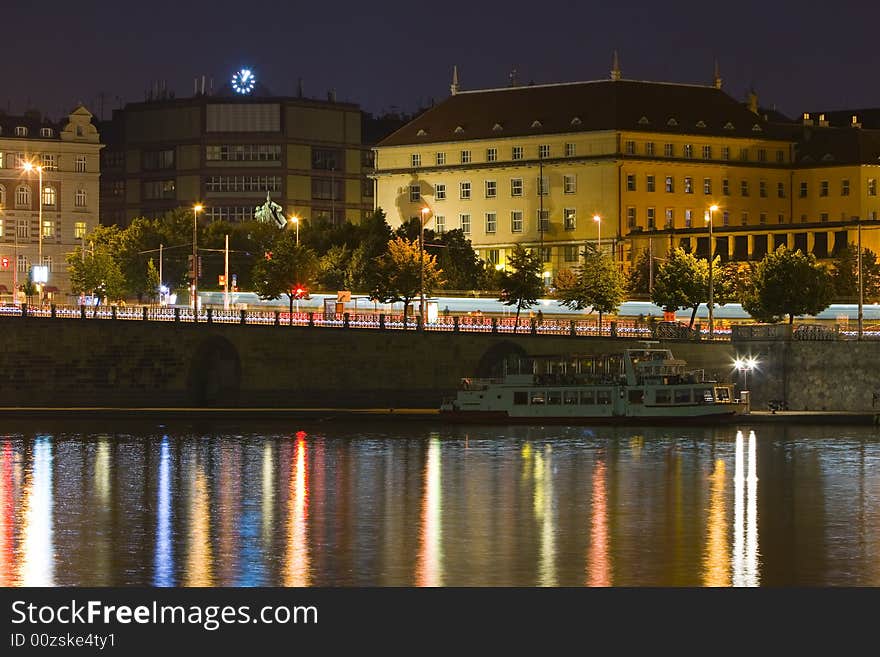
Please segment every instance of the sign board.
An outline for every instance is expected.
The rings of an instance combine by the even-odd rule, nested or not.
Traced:
[[[48,282],[48,267],[44,265],[34,265],[31,270],[31,279],[33,283],[40,284],[44,284]]]
[[[346,290],[347,291],[337,291],[337,302],[347,303],[351,301],[351,292]]]

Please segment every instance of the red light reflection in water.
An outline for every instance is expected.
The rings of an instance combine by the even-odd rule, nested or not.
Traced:
[[[297,439],[294,458],[295,465],[294,474],[290,479],[290,485],[288,507],[288,537],[284,586],[310,586],[310,562],[308,550],[308,485],[306,433],[299,430],[296,434]]]
[[[589,551],[588,555],[587,586],[594,587],[607,587],[612,585],[611,565],[608,553],[608,530],[606,482],[606,467],[604,461],[600,460],[596,464],[592,484],[592,521]]]
[[[13,465],[14,454],[10,443],[6,442],[3,447],[2,458],[2,468],[0,468],[0,586],[5,587],[11,586],[15,584],[13,573],[16,566],[14,547],[14,525],[15,515]]]

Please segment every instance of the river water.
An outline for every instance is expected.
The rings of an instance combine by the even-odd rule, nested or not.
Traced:
[[[0,586],[147,586],[879,586],[880,570],[880,433],[874,428],[763,425],[715,428],[464,427],[400,421],[282,423],[162,424],[112,420],[58,424],[38,421],[7,422],[0,438]]]

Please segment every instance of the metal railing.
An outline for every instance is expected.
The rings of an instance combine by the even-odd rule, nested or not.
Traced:
[[[704,326],[695,329],[679,326],[669,328],[661,323],[627,319],[603,320],[600,326],[598,319],[571,320],[528,317],[504,317],[477,315],[443,315],[423,326],[418,316],[405,317],[401,314],[369,313],[329,313],[252,310],[227,310],[215,308],[201,308],[195,317],[192,308],[175,306],[101,306],[97,307],[53,305],[33,306],[22,304],[0,306],[0,316],[39,317],[59,319],[132,321],[287,326],[350,329],[401,330],[444,332],[487,333],[511,335],[580,336],[655,339],[659,338],[689,340],[708,339],[708,331]],[[715,341],[730,340],[731,329],[715,328]]]

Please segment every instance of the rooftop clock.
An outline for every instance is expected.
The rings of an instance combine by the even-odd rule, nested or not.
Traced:
[[[254,90],[256,80],[252,71],[248,69],[244,68],[234,73],[231,82],[232,88],[236,93],[244,95],[249,94]]]

